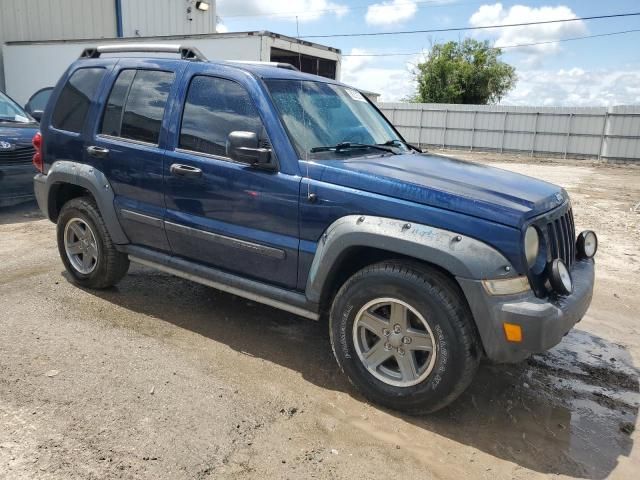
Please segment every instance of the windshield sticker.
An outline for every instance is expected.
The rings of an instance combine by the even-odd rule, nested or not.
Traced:
[[[361,93],[356,90],[348,88],[345,88],[345,90],[352,99],[358,101],[366,102],[366,100]]]
[[[29,119],[23,116],[19,115],[16,114],[14,119],[15,121],[24,122],[29,122]]]

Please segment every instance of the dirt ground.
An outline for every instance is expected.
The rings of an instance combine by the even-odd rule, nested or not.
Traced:
[[[572,196],[577,229],[594,228],[600,237],[595,298],[587,315],[556,349],[514,366],[484,364],[470,389],[450,407],[429,417],[410,417],[367,404],[340,374],[330,351],[326,326],[135,265],[117,288],[99,292],[82,290],[70,284],[58,257],[53,226],[31,206],[0,211],[0,479],[222,478],[281,479],[289,478],[426,479],[635,478],[640,468],[640,448],[633,444],[638,438],[640,339],[640,206],[640,168],[599,165],[595,163],[474,155],[471,159],[538,177],[563,185]]]

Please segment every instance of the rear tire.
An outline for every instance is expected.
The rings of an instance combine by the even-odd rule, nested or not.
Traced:
[[[70,200],[63,206],[57,221],[57,241],[60,256],[67,271],[71,276],[74,283],[86,288],[101,289],[116,285],[126,274],[129,267],[129,260],[127,255],[116,250],[103,219],[95,202],[92,197],[79,197]]]
[[[353,385],[366,397],[375,403],[411,414],[430,413],[445,407],[460,395],[472,381],[480,360],[480,344],[470,311],[461,291],[450,278],[436,270],[420,264],[406,261],[385,261],[365,268],[353,275],[341,288],[334,299],[330,315],[330,333],[333,350],[338,363]]]

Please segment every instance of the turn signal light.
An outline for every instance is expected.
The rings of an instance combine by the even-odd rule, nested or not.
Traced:
[[[515,342],[517,343],[522,342],[522,330],[520,325],[508,323],[503,323],[503,326],[506,338],[510,342]]]
[[[36,169],[41,173],[43,173],[44,169],[41,146],[42,148],[42,137],[40,132],[38,131],[34,136],[32,140],[32,144],[35,150],[32,160],[32,162]]]

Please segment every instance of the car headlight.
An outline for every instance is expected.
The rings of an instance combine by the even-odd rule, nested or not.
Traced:
[[[529,268],[531,268],[535,263],[539,253],[540,249],[540,239],[538,231],[535,227],[529,226],[525,232],[524,243],[524,249],[527,262]]]
[[[560,259],[555,259],[551,265],[551,270],[549,278],[551,284],[555,291],[561,294],[566,295],[570,294],[573,289],[573,281],[570,273],[564,262]]]
[[[595,254],[597,250],[598,244],[597,235],[592,231],[588,230],[580,233],[577,238],[576,245],[579,258],[583,259],[586,258],[592,258]]]

